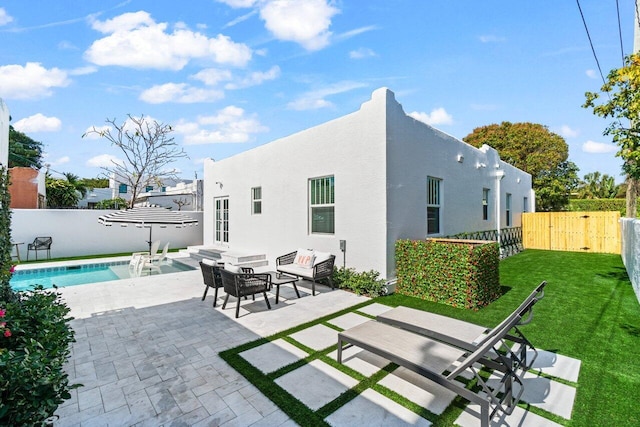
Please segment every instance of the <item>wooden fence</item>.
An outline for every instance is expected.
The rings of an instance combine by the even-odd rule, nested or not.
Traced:
[[[523,213],[522,218],[522,226],[523,246],[528,249],[534,249],[621,254],[621,244],[620,213],[616,211],[607,212],[553,212]]]

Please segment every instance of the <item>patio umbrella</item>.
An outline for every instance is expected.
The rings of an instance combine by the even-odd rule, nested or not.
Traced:
[[[192,226],[198,223],[196,219],[177,211],[172,211],[166,208],[154,207],[137,207],[130,209],[118,211],[98,217],[98,222],[106,226],[119,225],[126,227],[127,225],[132,224],[141,228],[149,228],[149,251],[151,251],[153,226],[156,225],[165,228],[172,225],[179,228],[189,225]]]

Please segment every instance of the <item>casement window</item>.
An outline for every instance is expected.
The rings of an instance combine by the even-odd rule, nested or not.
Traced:
[[[507,227],[511,226],[511,200],[512,196],[510,193],[506,193],[505,213],[506,219],[506,225]]]
[[[251,189],[252,209],[252,214],[254,215],[258,215],[262,213],[262,200],[261,187],[254,187]]]
[[[484,188],[482,194],[482,219],[485,220],[489,220],[489,190],[490,189]]]
[[[440,229],[441,199],[441,180],[433,177],[427,177],[427,234],[438,234],[442,231]]]
[[[311,233],[326,234],[335,234],[335,199],[334,176],[326,176],[328,177],[315,178],[309,179],[309,228]]]
[[[119,194],[126,194],[127,192],[127,184],[119,184]]]

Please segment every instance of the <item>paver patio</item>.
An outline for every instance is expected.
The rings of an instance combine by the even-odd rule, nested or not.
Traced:
[[[234,308],[212,308],[212,295],[201,301],[203,288],[201,272],[194,271],[64,288],[60,290],[76,318],[72,323],[76,338],[68,368],[71,383],[81,383],[85,386],[71,392],[73,397],[58,408],[56,426],[120,426],[124,425],[155,426],[249,426],[296,425],[288,416],[218,356],[219,352],[359,304],[367,299],[350,293],[318,286],[319,295],[312,297],[308,286],[299,286],[302,296],[299,300],[286,286],[281,291],[281,302],[269,311],[260,299],[243,301],[239,319],[234,319]],[[369,388],[325,419],[330,425],[429,425],[428,421]],[[324,364],[313,361],[277,379],[296,396],[314,407],[333,393],[325,384],[334,384],[336,390],[345,390],[356,381]],[[406,394],[435,413],[444,409],[451,398],[446,390],[434,390],[413,374],[399,370],[385,377],[382,385],[401,394]],[[272,372],[305,356],[303,351],[279,339],[247,352],[242,356],[265,372]],[[292,334],[291,338],[312,349],[323,349],[335,343],[337,331],[324,325],[318,325]],[[354,348],[345,351],[345,364],[366,376],[370,376],[386,364],[385,360]],[[331,319],[330,323],[339,328],[347,328],[368,319],[362,314],[376,315],[388,308],[381,304],[372,304],[361,309],[360,313],[350,313]],[[567,370],[576,376],[576,362],[546,354],[540,358],[551,376]],[[537,415],[520,409],[502,425],[536,425]],[[464,412],[457,422],[464,426],[476,425],[477,417]],[[305,378],[301,388],[299,378]]]

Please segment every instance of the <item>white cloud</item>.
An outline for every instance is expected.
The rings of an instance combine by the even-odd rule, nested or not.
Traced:
[[[47,117],[40,113],[22,119],[16,122],[13,126],[16,130],[26,133],[37,132],[53,132],[61,130],[61,120],[56,117]]]
[[[331,18],[340,11],[325,0],[308,0],[304,1],[286,0],[270,0],[261,5],[260,12],[260,17],[265,22],[265,26],[277,39],[296,42],[309,51],[322,49],[328,45],[332,33],[329,30]]]
[[[479,35],[479,40],[483,43],[491,43],[502,42],[506,41],[506,38],[493,35],[481,35],[480,37]]]
[[[589,153],[597,154],[614,152],[617,150],[617,146],[613,144],[609,143],[604,143],[587,140],[582,146],[582,151]]]
[[[229,106],[210,116],[202,116],[198,118],[197,122],[185,122],[179,123],[173,128],[179,133],[184,134],[184,142],[188,145],[220,143],[241,143],[249,141],[254,134],[268,131],[268,128],[264,126],[253,116],[247,116],[244,109],[234,106]]]
[[[12,65],[0,66],[0,96],[6,99],[33,99],[51,96],[53,92],[51,89],[57,87],[65,87],[70,84],[67,73],[57,68],[47,69],[43,67],[40,63],[28,62],[25,66],[17,65]]]
[[[192,59],[210,59],[217,63],[235,66],[245,66],[252,57],[251,49],[244,44],[233,42],[228,36],[220,35],[210,38],[200,33],[186,29],[183,24],[177,23],[172,33],[167,32],[167,24],[155,22],[147,12],[140,11],[133,13],[126,13],[110,20],[92,22],[93,28],[108,35],[95,41],[85,53],[85,58],[94,64],[104,66],[113,65],[144,69],[146,68],[180,70]]]
[[[8,14],[4,8],[0,8],[0,26],[6,25],[7,24],[13,21],[13,17],[12,17]]]
[[[157,85],[143,91],[140,95],[139,99],[148,103],[157,104],[169,102],[184,103],[213,102],[224,98],[224,93],[218,90],[198,88],[189,85],[185,83],[166,83],[168,84]]]
[[[559,131],[560,135],[566,138],[573,138],[578,136],[579,132],[578,131],[571,128],[570,126],[566,125],[562,125]]]
[[[257,9],[252,11],[246,14],[236,18],[224,25],[223,28],[228,28],[236,25],[240,23],[245,21],[258,13]]]
[[[262,82],[276,79],[280,76],[281,72],[280,68],[278,66],[274,66],[267,71],[263,72],[252,72],[247,76],[235,82],[229,83],[224,88],[231,90],[245,88],[262,84]]]
[[[254,6],[257,2],[257,0],[216,0],[217,2],[226,4],[231,7],[234,8],[248,8]]]
[[[84,67],[80,67],[69,71],[70,76],[71,75],[85,75],[94,73],[98,71],[98,68],[94,66],[86,66]]]
[[[83,138],[90,139],[100,139],[101,137],[99,133],[101,132],[105,132],[110,131],[112,130],[111,126],[107,125],[103,125],[105,126],[92,126],[86,129],[83,135]]]
[[[448,125],[453,124],[453,118],[444,108],[440,107],[432,110],[431,113],[419,112],[414,112],[407,114],[415,119],[425,123],[433,126],[438,125]]]
[[[373,57],[376,57],[377,55],[372,49],[368,48],[358,48],[360,49],[350,51],[348,56],[352,59],[361,59]]]
[[[56,160],[51,161],[47,162],[52,166],[56,166],[68,163],[70,162],[70,157],[68,156],[64,156]]]
[[[334,37],[335,40],[340,40],[340,41],[348,39],[364,33],[367,32],[379,29],[379,26],[375,26],[371,25],[373,26],[367,26],[358,28],[339,34]]]
[[[123,164],[123,161],[117,157],[109,154],[100,154],[102,155],[95,156],[86,161],[86,166],[93,167],[110,167],[114,166],[114,163],[119,164]]]
[[[585,73],[589,78],[596,79],[598,78],[598,75],[596,71],[592,69],[587,69]]]
[[[212,68],[207,68],[209,69],[204,69],[195,74],[189,77],[201,81],[205,84],[209,86],[216,86],[219,82],[231,80],[232,76],[231,72],[227,70],[223,70]]]
[[[297,99],[291,102],[287,106],[288,108],[294,110],[308,110],[324,108],[334,106],[331,102],[323,98],[341,93],[367,86],[366,84],[352,81],[343,81],[323,88],[305,93]]]

